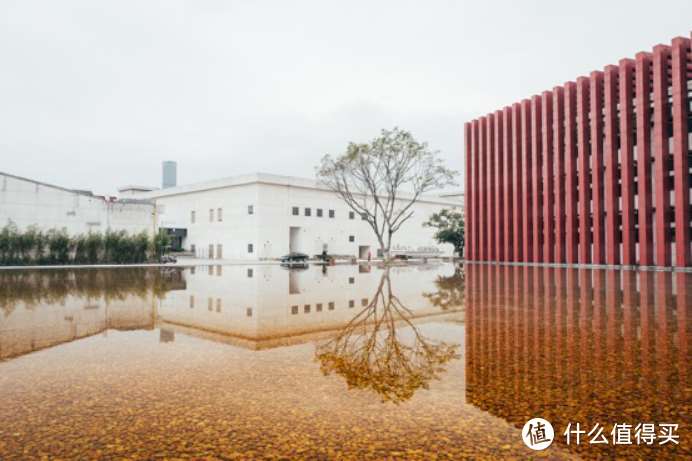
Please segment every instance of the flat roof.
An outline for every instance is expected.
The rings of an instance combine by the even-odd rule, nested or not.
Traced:
[[[147,193],[141,194],[141,198],[157,198],[188,194],[252,184],[263,184],[293,187],[328,192],[332,191],[314,179],[271,174],[265,173],[254,173],[250,174],[228,177],[162,189],[158,189]],[[456,200],[445,199],[439,195],[424,195],[418,201],[423,202],[443,204],[453,206],[459,206],[460,202]],[[402,194],[400,198],[405,199],[411,198],[411,194]]]

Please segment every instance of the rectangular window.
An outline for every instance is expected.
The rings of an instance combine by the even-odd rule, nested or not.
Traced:
[[[292,215],[297,216],[299,215],[299,207],[292,207]]]
[[[195,223],[196,217],[196,212],[193,210],[192,209],[190,216],[191,223]]]
[[[214,248],[213,244],[209,244],[208,253],[208,258],[210,259],[214,259]]]
[[[221,307],[222,303],[221,298],[217,298],[216,301],[216,312],[221,312]]]
[[[251,317],[253,313],[253,309],[249,307],[247,308],[246,309],[246,315],[247,317]]]
[[[328,310],[334,310],[335,304],[334,302],[329,302],[328,305]]]
[[[221,276],[222,274],[222,267],[224,266],[218,265],[216,267],[216,274],[217,276]]]
[[[317,209],[316,210],[316,216],[318,217],[322,217],[323,215],[323,210],[319,208]]]
[[[353,308],[355,305],[355,304],[354,300],[349,300],[349,308]]]
[[[304,210],[304,215],[308,217],[311,216],[311,208],[307,207]]]
[[[365,220],[367,219],[367,215],[364,213],[362,214],[361,215],[361,220]]]
[[[253,215],[254,213],[254,206],[252,205],[248,205],[248,213],[249,215]]]
[[[299,312],[299,307],[296,305],[292,306],[291,307],[291,312],[293,315],[297,315]]]
[[[209,209],[209,222],[213,222],[214,220],[214,211],[213,209]]]
[[[355,242],[355,237],[352,235],[350,235],[349,238],[349,242]]]
[[[349,277],[348,282],[350,284],[354,284],[355,280],[355,278],[353,277]]]
[[[305,304],[304,307],[304,313],[310,313],[311,307],[309,304]]]
[[[366,307],[368,304],[368,300],[367,298],[363,298],[361,301],[361,305],[364,307]]]
[[[218,222],[222,222],[223,220],[222,208],[218,208],[217,211],[217,220]]]
[[[222,250],[223,250],[222,244],[217,244],[216,249],[216,257],[217,259],[221,259],[223,258],[223,254]]]
[[[328,213],[329,217],[330,218],[334,218],[335,216],[335,210],[330,209]]]
[[[190,250],[193,254],[193,255],[197,256],[195,255],[196,251],[196,246],[195,244],[191,244],[190,249]]]
[[[355,213],[353,211],[349,211],[349,219],[353,220],[354,218],[355,220]]]
[[[322,312],[323,306],[323,304],[321,303],[317,303],[316,306],[316,312]]]
[[[193,267],[190,267],[190,272],[193,276],[195,274],[195,270],[196,270],[195,266],[191,266]]]
[[[247,277],[249,278],[253,278],[254,272],[255,271],[251,268],[248,268],[247,271]]]
[[[247,248],[248,252],[248,253],[252,253],[254,252],[254,248],[253,244],[248,244]]]
[[[189,300],[189,307],[190,309],[194,308],[195,302],[195,297],[192,295],[190,295]]]

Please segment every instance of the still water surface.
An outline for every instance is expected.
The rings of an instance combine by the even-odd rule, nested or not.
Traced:
[[[689,322],[691,274],[554,269],[469,265],[464,269],[444,264],[399,267],[343,266],[289,270],[276,266],[207,266],[195,268],[1,271],[0,281],[0,459],[71,458],[77,459],[162,458],[257,459],[438,459],[544,457],[562,459],[606,457],[671,459],[690,457],[690,371]],[[567,444],[562,433],[569,422],[605,426],[608,435],[614,423],[678,423],[679,445],[613,445]],[[521,434],[524,423],[536,415],[553,422],[556,441],[545,451],[533,452],[524,445]]]

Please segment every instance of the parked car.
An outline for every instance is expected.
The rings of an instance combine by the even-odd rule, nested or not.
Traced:
[[[280,258],[282,264],[305,263],[308,259],[310,257],[306,254],[298,252],[292,252]]]

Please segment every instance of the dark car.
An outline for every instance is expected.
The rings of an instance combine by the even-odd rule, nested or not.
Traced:
[[[282,264],[305,263],[308,259],[310,257],[306,254],[298,252],[292,252],[280,258]]]

